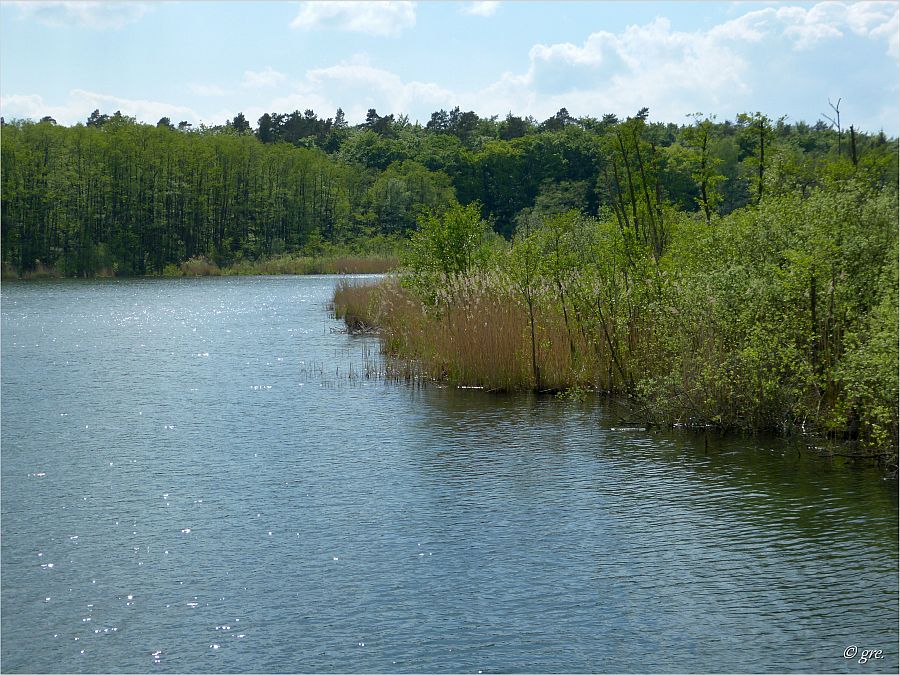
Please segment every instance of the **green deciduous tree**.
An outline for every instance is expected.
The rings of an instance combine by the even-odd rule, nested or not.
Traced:
[[[489,249],[489,224],[481,218],[479,203],[474,203],[464,206],[454,202],[442,213],[429,212],[421,215],[418,220],[418,228],[411,238],[409,250],[404,262],[408,269],[410,282],[429,302],[434,302],[439,288],[450,280],[457,279],[465,275],[486,259]]]

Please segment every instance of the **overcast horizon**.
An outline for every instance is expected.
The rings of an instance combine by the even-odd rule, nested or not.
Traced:
[[[490,2],[258,2],[9,2],[0,5],[0,111],[7,119],[52,117],[66,126],[85,121],[92,110],[123,113],[152,124],[164,116],[197,124],[220,125],[241,111],[255,127],[262,113],[312,109],[324,119],[341,107],[351,125],[362,122],[369,108],[426,123],[434,110],[460,107],[486,117],[511,113],[543,120],[564,106],[574,116],[630,115],[646,105],[653,121],[682,123],[695,111],[733,120],[739,112],[760,111],[772,117],[812,123],[834,113],[828,105],[840,99],[842,125],[898,136],[899,3],[571,2],[550,3]]]

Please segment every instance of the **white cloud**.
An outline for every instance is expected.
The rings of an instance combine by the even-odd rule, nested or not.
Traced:
[[[396,113],[411,113],[420,107],[447,107],[454,101],[454,93],[434,83],[414,81],[405,81],[395,73],[373,66],[366,55],[358,54],[350,59],[328,67],[312,69],[306,72],[303,80],[296,85],[294,91],[287,95],[276,99],[269,104],[269,110],[284,111],[314,109],[322,116],[329,116],[338,106],[342,107],[349,121],[362,122],[369,108],[376,108],[381,114]]]
[[[745,42],[759,42],[766,36],[769,30],[766,24],[769,22],[774,10],[770,8],[746,13],[735,19],[727,21],[710,29],[709,35],[723,40],[737,40]]]
[[[478,1],[470,2],[461,9],[462,13],[476,16],[489,17],[495,14],[500,5],[500,2],[491,0],[487,0],[485,1]]]
[[[349,0],[344,2],[322,1],[304,3],[300,11],[290,26],[294,28],[309,29],[323,27],[329,27],[376,36],[397,36],[405,29],[414,26],[416,21],[416,3],[407,1],[359,1]]]
[[[17,118],[38,120],[46,116],[50,116],[59,122],[68,123],[67,115],[68,111],[65,107],[48,105],[44,102],[42,97],[38,95],[9,95],[0,97],[0,110],[6,119],[13,119]]]
[[[898,8],[896,3],[858,3],[822,2],[807,9],[780,5],[752,11],[703,31],[675,31],[668,20],[662,17],[643,25],[633,25],[617,33],[601,31],[590,34],[580,45],[571,43],[537,44],[530,49],[527,69],[518,73],[506,73],[484,90],[462,94],[458,101],[482,113],[527,112],[543,120],[565,106],[572,114],[597,116],[608,111],[628,115],[647,105],[656,119],[679,120],[684,114],[697,110],[733,114],[744,106],[762,106],[761,100],[771,99],[772,77],[796,98],[797,84],[785,85],[791,77],[771,54],[785,53],[785,46],[812,69],[816,56],[813,50],[834,49],[830,42],[843,36],[842,48],[853,49],[847,39],[873,40],[884,44],[888,53],[898,58]],[[813,96],[827,97],[820,83],[827,75],[808,85]]]
[[[603,31],[591,34],[580,46],[571,43],[537,44],[529,51],[529,69],[521,75],[506,74],[489,87],[472,95],[471,101],[489,102],[495,111],[517,110],[530,112],[540,118],[549,117],[561,107],[567,107],[572,114],[598,116],[603,113],[632,114],[643,106],[650,106],[658,119],[679,119],[685,111],[712,107],[728,93],[732,95],[748,91],[744,76],[748,65],[742,54],[730,47],[734,35],[743,34],[756,39],[752,24],[736,24],[727,28],[731,39],[724,39],[712,33],[674,31],[667,19],[659,18],[642,26],[630,26],[618,34]]]
[[[154,123],[161,117],[168,116],[175,122],[185,119],[195,124],[204,121],[210,124],[220,124],[242,110],[253,125],[263,113],[313,109],[321,118],[332,116],[338,107],[342,107],[351,124],[364,121],[368,108],[375,108],[382,114],[408,114],[415,119],[417,110],[427,119],[431,111],[456,105],[458,99],[453,92],[434,83],[405,80],[393,72],[374,66],[366,55],[360,54],[332,66],[308,70],[291,88],[290,92],[248,105],[229,102],[214,109],[204,106],[202,110],[158,101],[129,99],[77,89],[72,90],[63,103],[46,101],[39,95],[19,95],[3,96],[0,100],[0,112],[8,118],[25,118],[38,119],[49,114],[61,124],[70,125],[85,121],[95,108],[109,115],[117,109],[143,122]],[[193,92],[208,97],[234,94],[215,85],[193,83],[187,87]]]
[[[283,82],[288,78],[284,74],[274,70],[268,65],[264,70],[256,72],[249,70],[245,71],[242,81],[243,86],[249,88],[257,88],[274,87]]]
[[[85,121],[93,110],[98,109],[109,115],[119,109],[124,115],[137,117],[138,121],[155,124],[161,117],[168,116],[174,121],[185,119],[198,121],[200,117],[192,108],[162,102],[139,99],[128,99],[73,88],[69,93],[67,101],[60,105],[47,104],[40,95],[12,95],[0,97],[0,109],[6,118],[28,118],[36,120],[48,115],[54,118],[58,123],[69,126]]]
[[[796,50],[809,50],[825,40],[844,37],[848,31],[859,36],[878,40],[883,38],[887,43],[887,52],[896,58],[899,38],[897,28],[900,11],[896,2],[867,2],[849,3],[825,1],[808,8],[780,5],[750,12],[714,28],[711,32],[741,40],[758,41],[767,36],[782,35],[790,40]]]
[[[872,29],[869,34],[871,37],[880,38],[887,38],[888,46],[887,52],[896,60],[900,61],[900,12],[895,12],[892,18],[886,22]]]
[[[554,61],[561,61],[576,65],[600,66],[603,61],[604,45],[611,43],[615,36],[606,32],[599,32],[589,36],[581,48],[571,43],[559,43],[548,46],[541,44],[534,45],[530,51],[529,56],[532,62],[539,61],[547,62]]]
[[[878,40],[883,39],[887,41],[887,52],[896,59],[900,60],[900,7],[895,3],[869,2],[862,2],[848,6],[846,20],[851,29],[856,33]]]
[[[72,25],[99,30],[112,29],[119,29],[128,24],[136,22],[153,9],[148,2],[48,1],[33,2],[9,2],[18,7],[21,18],[32,19],[49,26],[68,26]]]
[[[803,9],[780,4],[749,12],[704,30],[678,31],[664,17],[615,32],[597,30],[580,41],[534,44],[516,70],[491,77],[494,83],[479,89],[451,90],[435,75],[433,81],[413,80],[380,67],[363,54],[338,63],[297,73],[276,71],[272,67],[235,73],[234,84],[226,89],[213,84],[188,84],[188,91],[206,97],[189,108],[157,101],[124,99],[75,89],[62,103],[31,95],[4,96],[1,105],[4,115],[36,118],[49,114],[65,125],[85,120],[95,107],[108,114],[116,109],[152,124],[163,115],[198,123],[201,111],[210,124],[222,123],[241,109],[253,124],[263,113],[313,109],[322,117],[331,116],[340,105],[351,123],[362,122],[369,107],[382,113],[406,114],[425,123],[433,110],[458,106],[485,116],[512,113],[545,119],[564,106],[575,116],[630,115],[648,105],[655,120],[680,121],[685,114],[700,110],[729,118],[741,110],[757,110],[814,121],[820,103],[843,96],[842,112],[860,128],[895,132],[897,79],[883,76],[885,63],[867,63],[881,47],[898,59],[898,5],[894,3],[820,3]],[[847,71],[857,73],[849,79],[820,64],[833,54],[846,54]],[[340,25],[347,17],[337,13],[315,25]]]
[[[900,11],[896,2],[863,2],[846,4],[841,2],[821,2],[808,10],[798,7],[783,7],[778,9],[776,13],[777,20],[781,22],[785,35],[795,40],[795,49],[809,49],[822,40],[843,37],[847,30],[859,36],[877,40],[886,39],[888,53],[897,57],[898,32],[897,28]]]
[[[364,54],[328,67],[309,69],[288,93],[268,102],[265,107],[246,111],[253,120],[264,112],[313,109],[323,117],[342,107],[351,123],[361,122],[368,108],[376,108],[381,113],[405,113],[425,123],[432,111],[457,105],[485,116],[510,112],[545,119],[564,106],[575,116],[599,116],[610,111],[621,116],[633,114],[644,106],[650,107],[654,119],[680,121],[687,114],[699,110],[729,118],[741,110],[767,110],[771,115],[790,114],[798,119],[812,119],[800,100],[825,100],[842,94],[848,100],[848,115],[852,113],[861,128],[877,129],[883,124],[873,108],[870,114],[867,94],[852,93],[848,87],[835,94],[834,76],[817,65],[823,50],[834,50],[837,45],[851,54],[860,41],[874,41],[896,51],[896,5],[821,3],[807,9],[778,5],[750,12],[704,30],[676,30],[665,17],[616,32],[595,31],[581,42],[534,44],[521,70],[500,74],[491,85],[476,90],[452,90],[436,82],[410,80],[375,65]],[[851,111],[849,101],[859,101],[857,111]],[[837,30],[844,38],[835,44]]]

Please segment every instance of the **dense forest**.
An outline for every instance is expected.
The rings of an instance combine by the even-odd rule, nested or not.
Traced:
[[[190,258],[204,258],[223,266],[285,254],[314,255],[324,250],[366,252],[391,250],[408,237],[424,214],[444,212],[451,204],[475,205],[492,230],[508,240],[530,214],[576,210],[591,215],[607,215],[653,239],[660,253],[664,246],[662,221],[673,211],[698,214],[706,223],[769,197],[798,190],[804,194],[826,183],[852,176],[872,188],[897,188],[897,143],[881,134],[868,134],[826,123],[789,123],[757,113],[740,115],[732,122],[694,116],[682,124],[650,122],[646,109],[623,121],[612,116],[572,118],[564,108],[543,122],[510,114],[503,120],[455,110],[434,112],[426,125],[370,110],[364,123],[350,127],[339,108],[333,118],[321,119],[312,111],[262,115],[255,130],[241,113],[222,126],[196,128],[164,118],[155,125],[142,124],[123,114],[92,113],[85,123],[65,128],[48,117],[38,122],[16,120],[2,123],[2,261],[5,274],[27,274],[41,267],[68,276],[157,274]]]

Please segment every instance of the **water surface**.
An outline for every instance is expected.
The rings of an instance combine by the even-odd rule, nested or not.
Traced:
[[[800,446],[769,440],[623,430],[612,411],[597,404],[398,385],[362,378],[365,354],[377,348],[372,338],[347,336],[326,312],[334,277],[274,277],[2,284],[2,667],[5,672],[892,672],[898,671],[897,486],[873,470],[826,461]],[[883,659],[843,658],[850,647],[883,650]]]

